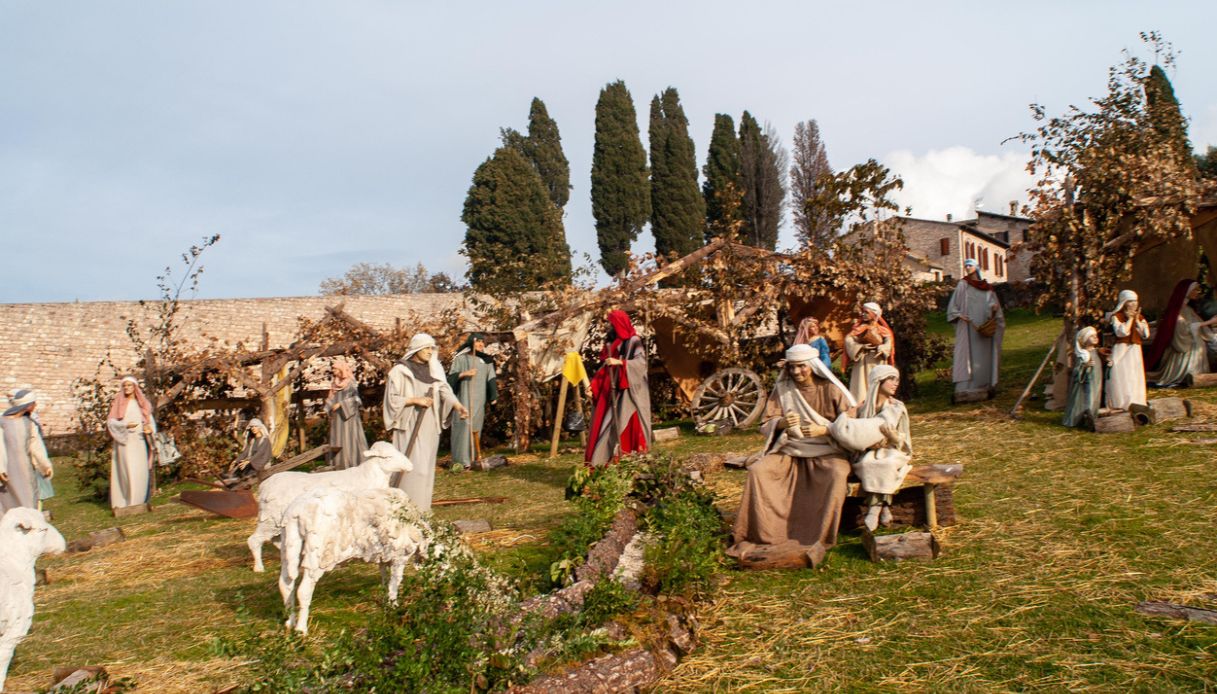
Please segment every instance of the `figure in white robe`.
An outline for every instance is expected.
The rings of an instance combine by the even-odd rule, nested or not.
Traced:
[[[840,416],[829,429],[832,437],[845,449],[854,453],[853,471],[860,481],[862,490],[866,495],[867,512],[864,521],[865,527],[873,532],[881,522],[886,525],[891,522],[890,507],[893,495],[900,489],[911,467],[912,449],[909,418],[905,405],[895,398],[900,382],[899,370],[883,363],[871,370],[867,398],[859,407],[856,417]]]
[[[152,416],[150,404],[135,378],[129,376],[122,379],[119,391],[112,403],[107,422],[108,431],[114,442],[110,478],[110,506],[115,509],[147,503],[150,496],[150,481],[151,459],[147,441],[155,433],[155,423]]]
[[[481,458],[481,437],[488,405],[498,398],[497,380],[492,357],[484,352],[485,346],[483,335],[474,332],[454,357],[448,373],[449,385],[470,414],[469,419],[454,419],[451,424],[451,451],[453,465],[467,467]]]
[[[1151,380],[1160,387],[1190,386],[1195,375],[1209,373],[1208,346],[1214,339],[1213,325],[1217,322],[1217,316],[1206,321],[1197,312],[1194,305],[1201,295],[1201,288],[1198,282],[1183,279],[1177,285],[1168,303],[1167,309],[1157,323],[1157,333],[1148,351],[1146,366]]]
[[[1146,405],[1146,382],[1141,345],[1149,336],[1148,322],[1141,316],[1137,294],[1130,290],[1124,290],[1119,293],[1117,307],[1106,316],[1116,339],[1111,353],[1109,370],[1104,389],[1109,409],[1128,409],[1131,404]]]
[[[429,335],[420,332],[411,339],[406,354],[391,369],[387,377],[383,405],[384,426],[396,448],[408,457],[413,465],[412,471],[399,477],[392,483],[407,493],[413,503],[424,513],[430,511],[435,479],[436,459],[442,430],[448,427],[454,410],[464,419],[469,412],[458,400],[447,382],[436,352],[436,341]]]
[[[969,258],[965,263],[966,276],[957,283],[947,308],[947,321],[955,325],[955,340],[952,378],[955,392],[987,391],[989,399],[993,397],[998,380],[1001,349],[1005,325],[1003,312],[992,286],[981,277],[975,260]],[[991,335],[982,335],[981,328],[988,332],[991,326]]]
[[[861,402],[865,399],[869,385],[868,374],[875,366],[886,363],[894,366],[894,334],[887,322],[883,319],[881,307],[872,301],[863,305],[861,318],[845,337],[845,352],[843,356],[843,371],[849,374],[849,390],[855,401]]]
[[[11,400],[12,406],[0,415],[0,495],[0,516],[14,508],[24,507],[38,509],[40,505],[39,478],[50,480],[53,476],[54,471],[43,441],[40,428],[33,417],[36,400],[35,394],[27,389],[16,392]]]

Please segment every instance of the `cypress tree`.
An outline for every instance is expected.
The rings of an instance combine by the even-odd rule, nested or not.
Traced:
[[[596,106],[595,139],[591,177],[592,212],[595,220],[602,267],[611,275],[617,275],[627,269],[629,247],[649,218],[651,205],[646,154],[641,142],[632,98],[624,83],[620,80],[605,86],[601,92]]]
[[[659,96],[654,97],[651,104],[649,137],[651,164],[651,226],[658,254],[665,257],[686,255],[702,245],[705,225],[705,204],[698,188],[694,144],[688,133],[688,122],[681,106],[677,90],[670,87]]]
[[[745,110],[741,118],[739,135],[740,145],[741,176],[743,188],[743,224],[740,238],[744,243],[769,250],[776,248],[782,206],[785,194],[786,155],[775,133],[768,127],[764,132],[755,118]]]
[[[566,243],[560,212],[551,201],[540,175],[530,161],[515,148],[503,146],[477,168],[464,205],[462,220],[468,227],[461,253],[470,260],[469,281],[474,288],[493,293],[537,289],[550,282],[568,280],[571,272],[569,248]]]
[[[1164,140],[1170,143],[1182,161],[1193,163],[1191,146],[1187,134],[1187,123],[1181,112],[1179,103],[1174,93],[1172,84],[1161,66],[1154,64],[1145,80],[1144,89],[1149,117],[1155,129]]]
[[[500,132],[502,144],[518,150],[530,160],[541,176],[550,197],[556,207],[563,208],[569,198],[570,183],[569,164],[562,149],[560,134],[556,122],[549,116],[544,102],[535,96],[531,103],[527,136],[511,128],[503,128]]]
[[[740,144],[735,132],[734,122],[730,115],[716,114],[707,157],[703,168],[704,180],[702,188],[706,211],[706,228],[707,240],[735,227],[742,219],[742,196],[743,188],[740,166]]]

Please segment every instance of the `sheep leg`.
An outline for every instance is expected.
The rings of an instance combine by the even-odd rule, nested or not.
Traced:
[[[259,523],[254,532],[247,540],[247,544],[253,556],[254,562],[253,570],[256,572],[265,572],[262,555],[264,543],[268,541],[275,542],[276,546],[279,546],[277,541],[279,533],[277,529],[266,527],[263,523]]]
[[[295,626],[296,620],[295,602],[296,582],[296,577],[290,566],[290,562],[286,561],[282,563],[278,584],[285,611],[287,615],[287,619],[285,623],[286,628],[290,630]]]
[[[302,572],[296,594],[296,598],[299,605],[295,620],[295,629],[303,636],[307,635],[308,629],[308,620],[311,601],[316,583],[324,573],[320,570],[307,569]]]
[[[404,574],[405,562],[401,560],[395,560],[389,567],[389,577],[387,589],[390,604],[396,605],[398,600],[398,595],[400,587]],[[382,575],[386,566],[382,564]]]
[[[4,691],[4,685],[7,673],[15,648],[22,638],[15,638],[6,635],[0,638],[0,692]]]

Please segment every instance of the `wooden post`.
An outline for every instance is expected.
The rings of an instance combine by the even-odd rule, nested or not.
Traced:
[[[269,350],[269,335],[267,325],[265,321],[262,323],[261,342],[261,351],[265,351]]]
[[[927,484],[923,485],[925,497],[925,505],[927,524],[928,529],[933,530],[937,529],[938,523],[935,492],[937,488],[936,484]]]
[[[566,405],[567,391],[569,387],[569,382],[564,376],[560,376],[561,383],[557,408],[553,422],[553,429],[550,452],[549,456],[551,459],[557,456],[562,422]]]

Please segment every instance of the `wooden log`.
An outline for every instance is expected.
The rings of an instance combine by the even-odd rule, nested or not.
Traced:
[[[1177,397],[1160,398],[1149,401],[1148,405],[1151,415],[1151,422],[1156,423],[1191,417],[1193,413],[1193,408],[1190,400]]]
[[[1207,373],[1205,374],[1197,374],[1193,376],[1192,387],[1207,388],[1217,386],[1217,373]]]
[[[777,545],[762,545],[749,550],[737,558],[741,568],[757,570],[772,569],[791,569],[814,568],[822,562],[826,552],[821,546],[803,545],[793,541]]]
[[[1134,420],[1128,411],[1119,411],[1108,414],[1102,414],[1094,420],[1094,425],[1096,433],[1124,433],[1133,431],[1136,425]]]
[[[653,441],[657,443],[677,440],[680,436],[680,431],[679,427],[668,427],[670,428],[658,429],[653,430]]]
[[[953,484],[962,474],[964,468],[963,464],[934,464],[914,466],[906,476],[905,485],[918,484],[932,484],[936,485],[947,484]]]
[[[962,391],[957,391],[952,394],[952,404],[960,404],[985,401],[990,399],[990,389],[982,389]]]
[[[914,560],[932,560],[940,554],[940,545],[932,532],[910,532],[893,535],[874,535],[868,532],[863,534],[863,544],[871,560],[876,562]]]
[[[1211,624],[1217,624],[1217,611],[1204,608],[1198,608],[1185,605],[1160,601],[1145,601],[1137,604],[1134,609],[1139,613],[1151,616],[1162,617]]]
[[[264,480],[274,474],[290,470],[317,459],[330,452],[340,450],[340,447],[323,444],[291,458],[285,461],[268,466],[261,471],[258,476],[260,480]]]
[[[116,518],[120,518],[147,513],[152,511],[152,506],[150,502],[143,504],[137,504],[125,507],[117,508],[112,508],[112,515]]]

